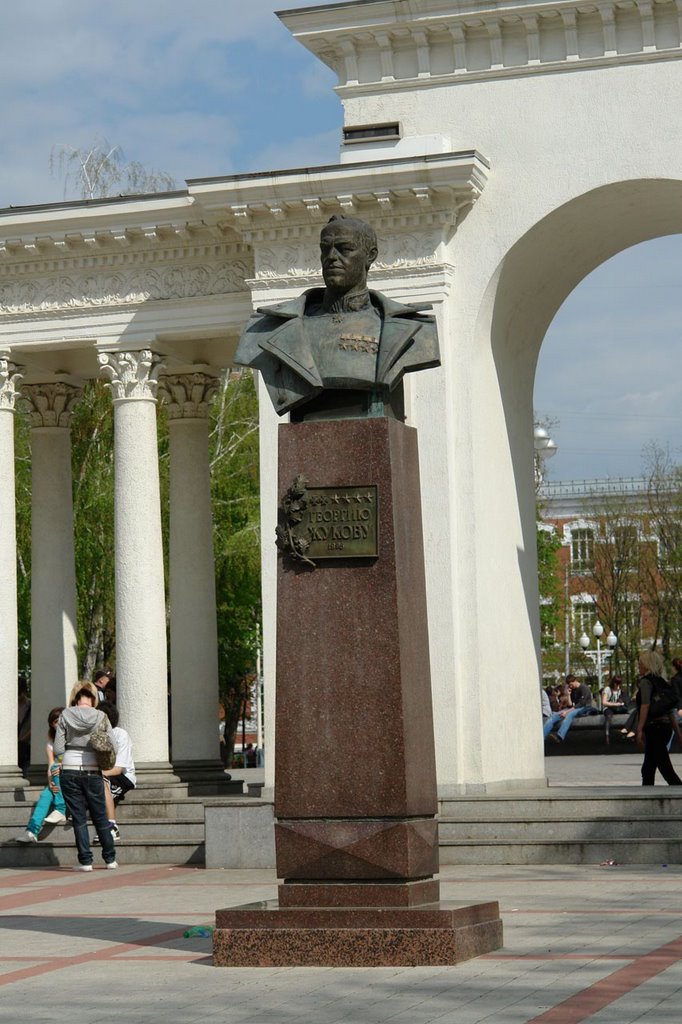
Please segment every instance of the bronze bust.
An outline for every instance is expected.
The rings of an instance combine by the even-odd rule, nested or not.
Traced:
[[[321,262],[325,288],[311,288],[295,299],[272,306],[259,308],[249,321],[241,337],[236,356],[236,363],[257,368],[262,375],[277,414],[292,413],[291,420],[392,415],[402,419],[402,377],[407,372],[433,367],[440,364],[437,331],[434,318],[419,312],[429,305],[403,305],[367,288],[367,274],[377,255],[377,236],[370,225],[358,219],[333,216],[320,235]]]

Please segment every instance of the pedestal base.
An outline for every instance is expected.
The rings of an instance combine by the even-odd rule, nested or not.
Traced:
[[[173,761],[172,771],[179,780],[188,785],[188,796],[204,796],[241,795],[243,791],[243,781],[232,781],[231,775],[225,773],[222,762],[217,758],[213,760],[179,761]]]
[[[30,785],[29,780],[23,777],[19,769],[16,765],[4,765],[0,767],[0,793],[14,792],[16,798],[24,800],[23,791]]]
[[[273,901],[217,911],[213,951],[214,966],[329,966],[352,967],[397,966],[439,966],[455,964],[497,949],[502,945],[502,923],[497,902],[473,904],[446,902],[418,908],[284,909]]]

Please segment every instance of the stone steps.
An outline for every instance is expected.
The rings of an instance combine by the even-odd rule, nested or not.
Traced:
[[[441,801],[439,807],[440,819],[477,820],[482,817],[493,820],[516,820],[539,815],[561,819],[569,817],[637,817],[643,814],[682,814],[682,790],[677,794],[675,787],[657,786],[652,788],[616,787],[611,788],[564,787],[528,792],[453,798]]]
[[[148,841],[123,839],[116,844],[117,854],[122,864],[154,865],[161,864],[205,864],[204,840],[190,840],[174,832],[173,836],[165,840]],[[0,846],[0,868],[71,866],[77,863],[75,844],[69,830],[69,839],[53,841],[52,836],[35,844],[22,844],[14,842],[3,842]],[[95,867],[101,863],[101,854],[99,846],[93,846]]]
[[[187,785],[146,785],[128,794],[116,810],[122,838],[116,845],[122,864],[203,864],[205,860],[205,802],[232,803],[248,799],[229,792],[242,789],[241,782],[227,785],[228,795],[217,797],[210,792],[204,796],[189,796]],[[30,786],[20,791],[0,792],[0,867],[24,867],[69,866],[77,862],[73,831],[70,825],[44,825],[39,843],[18,843],[17,838],[26,828],[32,807],[43,789],[39,786]],[[93,846],[96,864],[100,862],[99,846]],[[94,828],[90,825],[91,838],[95,836]]]
[[[442,864],[492,864],[598,863],[612,859],[624,864],[682,863],[682,794],[671,788],[661,786],[651,789],[561,788],[529,793],[448,799],[442,802],[439,823],[440,860]]]
[[[624,864],[682,864],[682,794],[662,785],[652,789],[626,788],[555,788],[517,794],[453,798],[442,802],[439,826],[441,864],[553,864],[596,863],[611,859]],[[269,825],[254,827],[264,803],[243,797],[189,797],[183,787],[149,787],[131,793],[117,811],[122,837],[117,846],[123,864],[205,863],[205,812],[228,814],[212,843],[239,842],[242,867],[261,861],[264,826],[269,837]],[[0,867],[70,865],[76,861],[73,833],[67,826],[46,826],[39,844],[20,844],[15,840],[27,823],[31,806],[41,789],[33,787],[25,792],[23,800],[15,800],[12,795],[0,794]]]
[[[447,841],[439,843],[441,865],[598,864],[611,860],[624,865],[654,864],[659,865],[682,865],[682,841],[659,839],[641,839],[637,840],[576,840],[568,842],[547,841],[527,843],[509,840],[480,842],[473,840]]]
[[[441,819],[439,823],[439,839],[441,844],[470,840],[481,842],[509,840],[528,843],[539,842],[596,841],[647,839],[674,839],[682,837],[682,816],[661,818],[656,816],[623,819],[608,817],[601,818],[571,817],[561,820],[551,817],[538,817],[531,819],[516,819],[512,821],[486,820],[460,822],[450,819]]]
[[[119,804],[118,815],[128,821],[133,821],[141,818],[148,819],[163,820],[176,817],[180,808],[182,818],[203,822],[205,804],[203,798],[185,798],[179,801],[140,798],[136,796],[134,800],[127,798],[123,804]],[[38,794],[25,802],[8,804],[0,801],[0,831],[4,825],[12,825],[18,821],[26,824]]]

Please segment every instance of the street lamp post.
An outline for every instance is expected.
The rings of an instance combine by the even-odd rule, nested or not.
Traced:
[[[604,664],[611,658],[617,645],[617,637],[611,630],[606,638],[606,648],[602,646],[601,639],[604,633],[604,627],[598,619],[592,631],[596,641],[596,649],[589,649],[590,639],[584,631],[578,642],[584,653],[596,666],[599,692],[602,690],[602,676]]]

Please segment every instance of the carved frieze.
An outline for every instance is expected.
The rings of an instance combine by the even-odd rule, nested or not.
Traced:
[[[163,363],[158,355],[149,350],[142,351],[102,352],[97,355],[102,376],[109,377],[108,387],[111,389],[114,401],[127,399],[150,400],[155,401],[157,392],[159,375],[163,368]]]
[[[83,392],[80,388],[62,381],[48,383],[22,386],[21,396],[23,404],[28,410],[32,426],[37,428],[44,427],[52,427],[69,428],[73,407]]]
[[[303,286],[321,282],[319,258],[319,226],[315,226],[312,236],[298,241],[283,239],[280,244],[254,245],[256,271],[255,282],[264,287],[293,280]],[[445,234],[443,226],[439,225],[425,230],[378,235],[379,255],[372,268],[371,277],[384,276],[407,270],[417,271],[422,268],[434,268],[443,264],[441,249]]]
[[[14,410],[17,399],[20,395],[19,388],[19,383],[22,378],[21,368],[10,361],[6,354],[0,353],[0,409],[10,410]]]
[[[291,277],[295,278],[314,277],[320,274],[319,243],[319,237],[313,237],[297,243],[284,243],[279,246],[258,246],[255,251],[257,280],[278,279]]]
[[[245,260],[232,261],[217,260],[204,263],[185,263],[179,261],[170,265],[150,265],[112,267],[97,266],[32,277],[24,275],[0,279],[0,314],[24,314],[93,307],[128,305],[157,300],[181,299],[245,291],[245,280],[251,273],[250,264]]]
[[[197,372],[192,374],[168,375],[161,377],[159,384],[159,396],[166,407],[170,419],[198,419],[207,417],[211,401],[217,393],[219,385],[219,378],[203,372]]]

